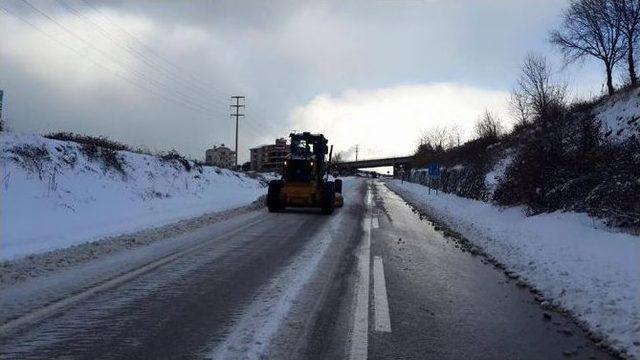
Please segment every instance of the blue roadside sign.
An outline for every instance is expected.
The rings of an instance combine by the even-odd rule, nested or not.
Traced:
[[[428,165],[428,172],[430,176],[435,177],[440,176],[440,165],[436,163],[432,163]]]

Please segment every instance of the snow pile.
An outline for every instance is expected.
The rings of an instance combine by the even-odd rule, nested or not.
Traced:
[[[506,170],[512,162],[514,158],[513,151],[511,150],[506,152],[506,155],[498,160],[490,172],[485,175],[485,185],[488,190],[490,198],[492,197],[495,190],[499,184],[503,180]]]
[[[260,181],[231,171],[214,167],[201,167],[191,163],[124,151],[111,152],[116,161],[110,162],[99,156],[93,156],[79,143],[53,140],[39,136],[2,132],[0,137],[2,172],[1,187],[0,260],[14,259],[30,254],[43,252],[109,236],[119,235],[200,215],[207,212],[224,210],[248,204],[267,191]]]
[[[596,119],[600,121],[603,133],[604,134],[615,141],[623,141],[633,136],[640,137],[640,88],[625,92],[621,92],[613,96],[600,106],[596,107],[594,111]]]
[[[621,233],[615,233],[596,220],[584,214],[556,212],[527,217],[523,213],[523,207],[502,209],[488,203],[464,198],[449,194],[430,192],[423,186],[394,180],[388,183],[390,187],[414,204],[462,234],[517,274],[525,281],[535,286],[544,296],[555,304],[569,311],[613,347],[625,351],[633,357],[640,358],[640,237]]]

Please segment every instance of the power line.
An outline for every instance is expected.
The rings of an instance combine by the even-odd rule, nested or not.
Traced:
[[[80,51],[64,43],[21,16],[4,9],[6,13],[13,16],[26,23],[40,33],[61,46],[85,58],[95,65],[112,73],[133,86],[180,106],[210,115],[212,112],[221,114],[222,112],[214,111],[191,97],[171,89],[167,85],[147,76],[139,71],[131,70],[132,75],[146,85],[142,85],[121,73],[85,55]],[[129,70],[127,64],[120,60],[113,57],[78,35],[67,27],[26,0],[21,0],[29,7],[55,24],[66,33],[97,52],[122,70]],[[92,21],[62,0],[58,0],[59,4],[78,17],[82,17],[88,20],[107,39],[124,49],[109,33],[109,31]],[[280,133],[269,124],[249,116],[248,121],[261,129],[276,134]],[[143,62],[153,70],[157,70],[152,60],[127,44],[126,48],[144,58]],[[246,130],[257,137],[261,137],[265,134],[256,133],[250,125]],[[154,51],[130,34],[129,35],[148,50]],[[177,95],[177,97],[163,95],[165,91]],[[173,79],[181,79],[171,72]],[[89,4],[87,4],[97,11],[98,9]],[[157,90],[148,89],[148,85]],[[160,59],[168,61],[158,55]]]
[[[59,27],[66,33],[82,42],[82,43],[96,51],[106,58],[117,64],[124,69],[129,71],[134,75],[143,81],[148,82],[162,90],[170,92],[177,95],[176,99],[178,99],[183,102],[192,107],[198,108],[205,112],[211,112],[208,108],[191,99],[180,92],[167,88],[167,85],[159,82],[152,78],[145,76],[145,74],[133,69],[129,69],[122,61],[112,56],[83,38],[49,15],[33,5],[27,0],[23,0],[21,1],[38,13],[57,25]]]
[[[84,18],[96,27],[102,34],[105,37],[117,45],[119,45],[115,39],[110,35],[108,30],[97,24],[84,14],[73,8],[64,0],[55,0],[60,4],[75,14],[76,16]],[[121,29],[126,34],[161,60],[175,66],[179,71],[183,71],[188,77],[195,79],[191,74],[183,70],[178,66],[165,59],[160,55],[156,53],[148,46],[142,42],[115,22],[109,19],[106,19],[113,25]],[[143,62],[151,67],[155,70],[155,66],[160,64],[156,61],[155,61],[136,49],[127,44],[126,43],[126,48],[130,51],[135,53],[138,57],[142,57]],[[272,126],[265,126],[265,123],[261,122],[250,117],[248,121],[259,127],[267,132],[278,133]],[[164,67],[162,69],[173,79],[177,81],[186,81],[174,72]],[[89,6],[102,17],[107,18],[107,15],[91,4],[83,0],[83,2]],[[258,137],[261,136],[250,129],[248,131]],[[195,94],[201,96],[203,95],[194,90]],[[215,97],[205,96],[208,98],[213,98],[215,102]],[[195,82],[196,86],[199,82]],[[206,89],[207,91],[212,89]]]
[[[140,40],[115,21],[101,10],[85,0],[80,0],[84,3],[100,16],[104,20],[113,26],[118,28],[119,30],[137,43],[143,48],[160,60],[174,67],[178,72],[182,72],[192,80],[188,85],[195,85],[207,92],[211,91],[213,92],[218,91],[214,86],[205,84],[201,82],[193,75],[174,63],[168,60],[156,52],[149,46]],[[79,14],[78,10],[72,8],[63,0],[56,0],[61,4],[67,8],[71,9],[77,16],[83,16],[100,29],[103,34],[113,41],[113,37],[108,34],[108,30],[105,29],[89,19],[83,14]],[[126,47],[140,57],[142,57],[143,62],[155,69],[156,64],[160,67],[157,61],[154,61],[143,53],[127,44]],[[254,122],[252,117],[248,120],[267,132],[278,133],[273,127],[269,126],[269,123],[265,123],[258,121]],[[187,81],[166,67],[166,66],[161,69],[168,74],[172,78],[177,81]],[[211,99],[219,103],[215,96],[206,95],[202,98]],[[194,90],[197,95],[202,95],[191,88],[189,89]]]
[[[68,45],[51,35],[20,15],[14,13],[1,6],[0,9],[7,14],[16,18],[28,25],[42,35],[54,42],[70,51],[75,53],[83,57],[94,65],[112,73],[124,81],[137,88],[158,97],[162,99],[193,111],[203,112],[210,115],[210,112],[199,109],[180,102],[173,98],[164,95],[146,87],[141,85],[111,68],[86,56],[78,50]]]
[[[90,58],[86,58],[87,61],[100,68],[112,73],[131,85],[139,89],[180,106],[185,106],[182,104],[177,102],[173,99],[157,93],[140,85],[128,78],[120,74],[116,71]],[[0,6],[0,10],[1,10],[8,15],[12,16],[23,22],[31,27],[43,36],[54,42],[58,45],[78,55],[82,55],[82,53],[75,48],[71,47],[39,28],[39,27],[28,20]],[[261,134],[257,133],[249,127],[245,129],[257,138],[261,137]],[[201,112],[200,110],[187,107],[189,110]]]
[[[163,62],[175,69],[175,70],[184,74],[188,77],[193,85],[200,87],[200,90],[217,92],[219,94],[224,94],[224,92],[217,89],[214,84],[207,82],[206,83],[183,68],[182,67],[167,59],[158,53],[151,47],[127,30],[127,29],[120,25],[107,14],[86,0],[80,0],[86,5],[99,15],[104,20],[108,23],[117,28],[124,34],[140,45],[144,49]],[[221,100],[214,100],[220,103],[224,105]]]
[[[184,74],[190,79],[192,83],[205,91],[209,91],[220,94],[223,93],[214,85],[210,83],[206,83],[202,81],[183,68],[159,54],[151,47],[134,35],[103,11],[102,10],[86,0],[79,0],[81,1],[96,13],[107,23],[118,29],[122,33],[133,40],[149,53],[156,57],[164,63],[174,68],[175,70]],[[269,126],[269,123],[263,123],[258,121],[254,124],[263,129],[273,133],[279,133],[273,127]],[[205,98],[210,98],[219,103],[220,101],[213,96],[208,96]],[[253,120],[250,116],[247,120],[253,122]],[[57,0],[61,2],[65,0]],[[260,110],[259,106],[257,110]]]
[[[94,21],[84,13],[72,7],[64,0],[55,0],[63,7],[77,17],[83,19],[98,31],[103,37],[129,54],[140,60],[153,71],[155,71],[170,78],[189,92],[189,96],[194,95],[200,99],[207,99],[208,102],[213,97],[207,94],[203,94],[200,90],[192,87],[193,83],[187,80],[172,70],[167,68],[135,47],[133,47],[127,42],[122,42],[115,38],[110,31]],[[219,105],[223,105],[222,100],[217,100]],[[216,102],[216,98],[212,99]]]

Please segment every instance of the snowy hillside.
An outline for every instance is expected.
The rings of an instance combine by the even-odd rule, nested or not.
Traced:
[[[442,167],[442,174],[437,185],[442,191],[463,197],[495,203],[504,206],[525,206],[529,215],[558,211],[577,211],[602,219],[608,226],[635,229],[640,228],[640,203],[637,195],[640,191],[640,105],[640,87],[621,90],[612,96],[593,101],[566,105],[561,112],[547,118],[535,117],[515,127],[512,131],[496,138],[486,137],[478,138],[452,148],[438,151],[433,145],[421,147],[415,157],[417,168],[411,171],[410,181],[427,184],[424,167],[431,163],[439,163]]]
[[[248,204],[267,191],[264,185],[259,181],[228,170],[199,166],[189,162],[123,151],[106,151],[91,149],[74,142],[52,140],[39,136],[2,132],[0,138],[2,171],[1,188],[0,260],[11,259],[100,238],[160,225],[209,212],[223,210]]]
[[[594,114],[601,124],[602,130],[606,137],[618,141],[623,141],[633,136],[640,137],[640,88],[627,92],[623,92],[615,95],[594,109]]]

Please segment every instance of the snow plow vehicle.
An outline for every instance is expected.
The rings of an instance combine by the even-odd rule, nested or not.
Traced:
[[[342,187],[342,182],[339,178],[334,181],[329,181],[329,170],[332,152],[328,147],[328,140],[321,134],[312,134],[308,132],[290,134],[290,152],[285,158],[282,171],[282,178],[278,180],[272,180],[269,184],[266,202],[270,212],[277,212],[289,207],[316,207],[321,209],[324,214],[332,214],[335,208],[343,206]],[[325,156],[329,152],[329,161],[325,162]]]

